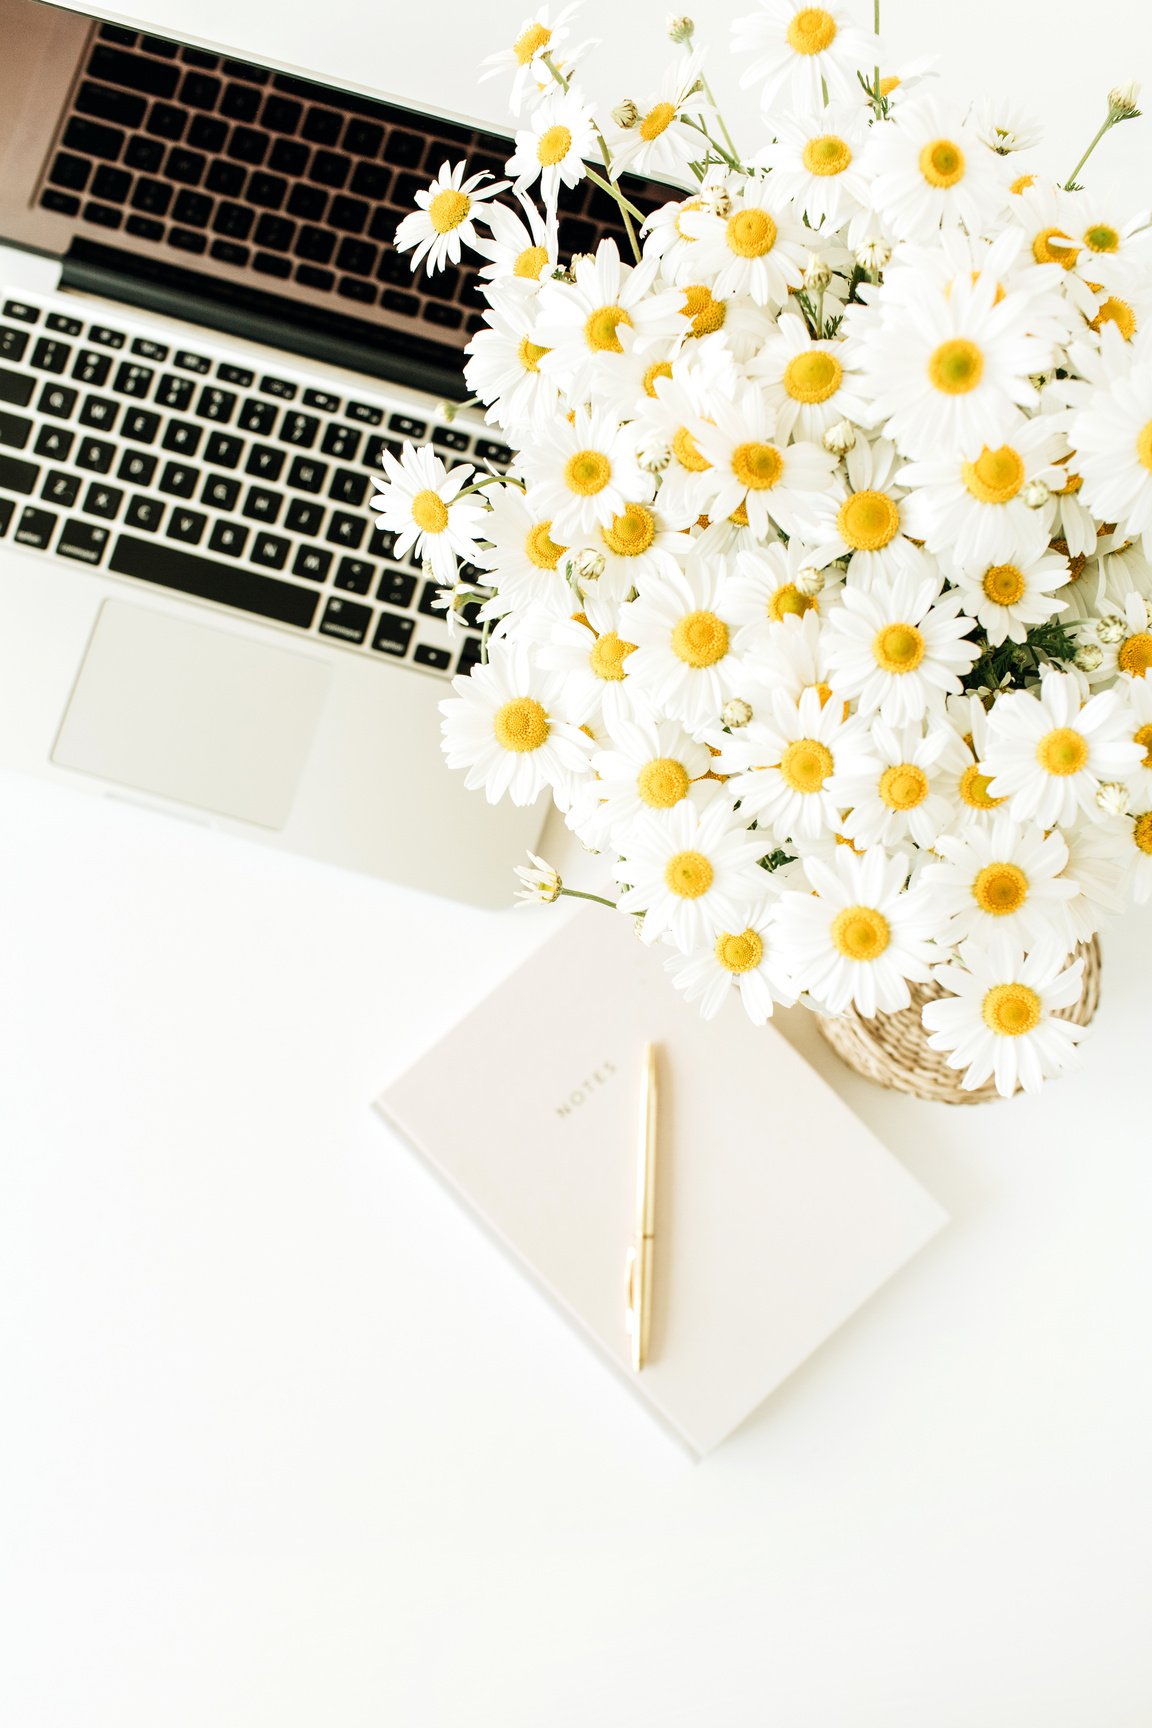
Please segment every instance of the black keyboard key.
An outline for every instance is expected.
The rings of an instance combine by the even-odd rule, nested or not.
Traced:
[[[284,501],[282,495],[263,488],[253,486],[249,488],[243,509],[243,515],[247,518],[269,524],[275,524]]]
[[[377,203],[386,196],[391,178],[391,171],[382,165],[374,162],[359,162],[354,170],[349,189],[354,194]]]
[[[70,508],[75,502],[79,494],[81,483],[77,477],[60,470],[50,470],[46,476],[41,491],[41,497],[47,502],[63,509]],[[4,465],[0,459],[0,469]]]
[[[227,124],[222,120],[202,114],[197,114],[190,125],[186,141],[190,148],[213,155],[223,149],[229,130]]]
[[[361,440],[362,434],[352,427],[340,424],[330,424],[325,430],[321,445],[322,452],[343,461],[355,460]]]
[[[382,454],[386,450],[399,459],[403,447],[397,439],[381,435],[374,435],[368,439],[361,460],[363,465],[374,469],[382,467]]]
[[[437,300],[452,301],[457,298],[461,287],[461,274],[459,270],[449,267],[434,274],[426,274],[423,283],[424,291]]]
[[[56,157],[48,177],[50,183],[70,191],[82,192],[86,189],[91,173],[91,161],[61,151]]]
[[[73,365],[71,376],[81,384],[98,389],[104,387],[111,372],[112,360],[107,354],[102,354],[89,349],[84,349],[79,352]]]
[[[131,342],[131,353],[139,358],[159,363],[163,363],[168,359],[169,351],[167,347],[151,339],[137,338]]]
[[[65,149],[83,156],[115,161],[119,159],[125,139],[125,133],[120,129],[80,117],[73,117],[66,127],[62,141]]]
[[[174,92],[179,81],[179,73],[176,67],[156,60],[122,52],[102,45],[95,49],[88,68],[93,77],[153,96],[170,97]]]
[[[103,347],[118,350],[125,348],[126,336],[121,331],[95,324],[90,327],[88,334],[90,341]]]
[[[203,435],[201,428],[191,422],[173,419],[167,426],[162,442],[162,447],[172,453],[191,460],[196,454]]]
[[[268,160],[268,167],[275,172],[292,177],[297,177],[303,174],[307,166],[310,152],[306,145],[294,140],[279,138],[274,141]]]
[[[125,450],[121,458],[117,471],[117,478],[138,486],[147,486],[151,484],[157,465],[157,459],[138,450]]]
[[[243,440],[232,434],[218,432],[214,432],[210,435],[204,451],[204,461],[212,466],[230,469],[234,469],[239,461],[243,448]]]
[[[41,207],[64,216],[75,217],[79,211],[79,199],[74,194],[66,193],[54,188],[46,188],[42,193],[40,199]]]
[[[299,497],[290,501],[284,525],[287,530],[300,534],[311,536],[318,533],[324,514],[325,506]]]
[[[189,228],[196,229],[206,226],[214,207],[212,199],[207,194],[185,190],[178,195],[172,210],[172,216],[175,222],[185,225]]]
[[[184,464],[169,462],[164,467],[159,483],[159,491],[187,500],[192,497],[199,476],[197,470]]]
[[[212,225],[215,232],[242,241],[249,235],[254,219],[253,212],[240,204],[230,201],[223,201],[216,209]]]
[[[142,177],[137,182],[133,190],[131,201],[133,208],[157,216],[163,216],[167,213],[172,197],[172,189],[165,182],[149,177]]]
[[[101,561],[110,539],[110,531],[104,527],[65,518],[55,550],[57,555],[93,565]]]
[[[352,274],[367,276],[371,275],[377,259],[378,249],[374,244],[357,239],[347,238],[340,245],[335,262],[338,269]]]
[[[255,119],[260,107],[260,95],[258,91],[239,84],[229,84],[225,89],[220,105],[220,113],[235,121],[246,122]]]
[[[369,478],[360,473],[346,469],[339,469],[333,477],[328,496],[335,502],[348,505],[358,509],[362,505],[369,486]]]
[[[424,140],[420,137],[394,128],[390,134],[383,153],[386,160],[399,166],[413,168],[419,163],[423,154]]]
[[[326,579],[332,560],[332,554],[320,547],[304,544],[299,547],[291,569],[295,575],[313,581],[322,582]]]
[[[222,63],[221,70],[226,77],[244,80],[259,85],[265,85],[269,82],[270,74],[266,68],[253,66],[233,59],[225,59]]]
[[[379,618],[370,644],[374,650],[399,658],[406,654],[415,628],[414,620],[384,611]]]
[[[227,147],[227,155],[238,162],[257,167],[263,165],[270,141],[266,133],[243,126],[236,126]]]
[[[85,513],[107,520],[114,519],[123,500],[123,492],[118,489],[94,482],[88,488],[82,507]]]
[[[159,416],[154,412],[130,408],[126,413],[121,430],[122,436],[136,442],[148,444],[154,442],[160,423]]]
[[[254,383],[254,373],[249,370],[227,362],[218,362],[216,370],[216,376],[221,383],[243,389],[250,389]]]
[[[154,137],[172,142],[179,142],[183,136],[187,123],[187,116],[181,108],[165,103],[158,103],[153,105],[146,124],[146,131]]]
[[[416,594],[417,578],[412,574],[396,570],[386,569],[382,575],[377,594],[379,600],[397,608],[406,609],[411,606]]]
[[[181,57],[184,62],[189,65],[213,71],[218,69],[220,62],[219,57],[204,50],[188,47],[184,47],[181,52]]]
[[[280,413],[276,402],[248,399],[241,406],[237,424],[240,430],[259,436],[267,436],[271,431]]]
[[[223,86],[218,78],[195,72],[186,75],[180,89],[180,100],[189,106],[211,112],[215,108],[221,94]]]
[[[137,577],[168,588],[306,629],[311,625],[319,600],[312,590],[235,566],[179,551],[162,541],[142,541],[121,533],[111,554],[110,569],[117,573]]]
[[[366,560],[346,557],[340,560],[333,582],[334,587],[358,594],[365,595],[369,593],[375,574],[375,566]]]
[[[302,286],[326,293],[331,291],[335,284],[335,276],[331,271],[312,265],[301,264],[296,267],[295,278]]]
[[[89,395],[86,399],[79,414],[79,421],[81,425],[100,431],[109,432],[113,431],[120,411],[120,405],[112,400]]]
[[[415,442],[423,441],[427,437],[428,429],[425,422],[403,413],[393,413],[388,421],[389,429],[399,437]]]
[[[328,264],[335,246],[335,237],[325,230],[314,226],[307,225],[300,228],[294,249],[297,256],[320,265]]]
[[[3,315],[7,318],[30,324],[38,322],[40,315],[40,309],[27,303],[11,299],[3,305]]]
[[[231,557],[242,557],[248,538],[249,530],[234,522],[217,522],[213,528],[208,543],[210,550]]]
[[[46,549],[50,542],[58,519],[56,514],[39,508],[26,507],[21,516],[13,537],[16,543],[36,549]]]
[[[234,412],[237,399],[235,394],[207,384],[201,391],[195,410],[198,417],[224,426],[229,423]]]
[[[35,390],[35,379],[4,367],[0,367],[0,402],[22,407],[27,406]],[[52,368],[57,371],[62,368]]]
[[[289,185],[283,177],[262,171],[252,172],[249,180],[246,195],[249,202],[261,208],[276,211],[281,208]]]
[[[239,163],[218,159],[211,163],[205,182],[207,190],[231,199],[239,197],[243,189],[247,176],[246,170]]]
[[[182,251],[197,255],[203,254],[207,247],[206,236],[194,230],[174,227],[169,232],[168,241],[171,246]]]
[[[354,116],[348,120],[342,141],[342,148],[356,155],[372,158],[378,154],[384,138],[384,130],[382,126],[367,119]]]
[[[454,427],[438,427],[433,429],[432,438],[433,445],[457,453],[465,451],[469,448],[470,438],[466,432]]]
[[[298,386],[290,381],[271,376],[265,375],[261,380],[259,388],[264,393],[282,400],[293,400],[298,392]]]
[[[165,153],[163,144],[155,139],[137,136],[130,139],[124,154],[124,162],[126,166],[148,174],[153,174],[159,169]]]
[[[169,59],[174,59],[178,51],[176,44],[157,37],[145,35],[141,39],[141,47],[149,53],[156,54]]]
[[[293,216],[312,223],[319,222],[322,217],[328,201],[328,194],[319,187],[301,183],[292,186],[287,203],[287,210]]]
[[[376,426],[381,425],[383,418],[383,410],[371,405],[352,401],[346,405],[345,412],[346,417],[361,424]]]
[[[132,398],[141,399],[147,396],[154,374],[153,368],[128,361],[120,362],[111,386],[114,391]]]
[[[334,511],[324,537],[330,543],[354,551],[359,549],[369,525],[366,516]]]
[[[333,189],[339,190],[343,188],[348,178],[351,165],[347,158],[327,150],[317,150],[310,165],[309,178],[318,184]]]
[[[446,671],[451,663],[451,653],[445,649],[422,643],[417,645],[413,655],[414,663],[439,671]]]
[[[183,370],[202,376],[208,375],[211,370],[211,361],[202,355],[188,351],[178,350],[175,356],[174,364]]]
[[[114,445],[106,441],[86,436],[80,443],[75,460],[77,466],[88,471],[105,474],[111,470],[116,452]]]
[[[264,252],[256,252],[252,262],[252,267],[258,272],[281,279],[286,279],[291,273],[291,265],[288,259],[272,253]]]
[[[239,268],[247,267],[251,254],[247,247],[231,241],[217,240],[212,243],[210,248],[211,256],[224,264]]]
[[[11,457],[0,455],[0,488],[24,494],[32,494],[40,475],[40,469],[36,464]]]
[[[22,359],[29,339],[27,333],[11,325],[0,326],[0,359],[7,359],[18,363]]]
[[[164,228],[161,222],[150,217],[132,215],[127,218],[125,225],[126,232],[138,238],[153,242],[163,240]]]
[[[468,675],[474,666],[481,661],[483,652],[481,641],[478,637],[470,637],[465,640],[458,658],[456,671],[460,675]]]
[[[513,450],[504,443],[492,440],[478,439],[474,447],[474,454],[480,462],[489,463],[499,468],[506,468],[513,460]]]
[[[279,216],[265,214],[258,221],[253,238],[254,245],[268,248],[274,251],[288,251],[296,232],[296,223]]]
[[[290,466],[287,483],[294,489],[312,494],[318,493],[322,488],[328,472],[327,465],[309,458],[297,457]]]
[[[166,531],[168,538],[185,544],[198,545],[207,524],[207,518],[200,512],[186,510],[178,507],[173,510]]]
[[[391,244],[394,240],[400,218],[396,210],[380,206],[374,212],[368,227],[368,233],[371,238]],[[409,257],[401,253],[386,251],[382,257],[379,274],[381,280],[392,282],[409,282],[413,274]]]
[[[15,510],[15,505],[13,501],[0,498],[0,537],[6,532]]]
[[[270,130],[287,134],[296,134],[303,112],[303,106],[299,102],[274,93],[266,99],[260,118],[262,125]]]
[[[125,517],[125,526],[149,533],[155,533],[161,525],[166,509],[164,504],[150,497],[137,495],[130,501]]]
[[[126,199],[132,183],[132,175],[125,170],[102,164],[97,171],[92,184],[92,193],[94,197],[115,204],[122,204]]]
[[[99,29],[99,35],[102,40],[123,44],[131,47],[136,45],[136,34],[126,27],[109,23],[102,23]]]
[[[40,338],[33,349],[30,364],[38,369],[56,374],[63,374],[73,350],[64,342],[47,338]]]
[[[289,541],[280,536],[261,533],[257,533],[250,555],[251,561],[265,568],[280,570],[284,567],[290,545]]]
[[[51,460],[67,461],[74,439],[74,433],[55,426],[43,426],[38,434],[35,445],[35,453]],[[0,442],[5,442],[1,435]]]
[[[221,512],[231,512],[235,507],[241,489],[240,482],[219,474],[211,473],[206,476],[199,500]]]
[[[83,215],[87,222],[109,229],[117,229],[122,225],[123,213],[113,206],[95,202],[90,202],[85,205]]]
[[[204,155],[193,150],[182,148],[173,148],[169,152],[165,168],[165,173],[168,179],[186,187],[198,187],[202,179],[208,162]]]
[[[432,581],[423,583],[417,609],[423,615],[434,618],[444,616],[444,609],[435,603],[442,584]]]
[[[147,102],[140,96],[84,80],[73,100],[73,105],[77,111],[93,118],[106,121],[129,130],[139,128],[147,109]]]
[[[254,444],[249,453],[245,466],[245,472],[256,478],[274,482],[279,479],[285,460],[285,453],[272,446],[258,444]]]
[[[358,644],[364,641],[372,621],[372,609],[368,606],[334,596],[328,600],[319,625],[319,633]]]
[[[421,313],[424,320],[442,328],[459,329],[463,323],[465,314],[458,308],[433,301],[425,304]]]
[[[189,410],[194,395],[195,387],[192,380],[172,374],[164,374],[159,382],[154,400],[158,406],[177,412],[185,412]]]
[[[343,116],[329,109],[311,108],[302,126],[302,135],[311,142],[324,145],[334,144],[339,137],[343,124]]]
[[[337,291],[344,298],[362,303],[373,303],[376,298],[376,289],[371,283],[358,277],[342,277],[339,282]]]
[[[362,233],[369,215],[369,205],[363,200],[344,195],[339,195],[333,198],[329,212],[328,220],[332,226],[350,235],[358,235]],[[342,263],[341,268],[352,269],[356,267]],[[371,250],[373,261],[376,255],[376,248],[372,246]]]
[[[287,411],[284,416],[278,434],[281,440],[299,448],[310,449],[314,444],[319,427],[318,418],[294,411]]]

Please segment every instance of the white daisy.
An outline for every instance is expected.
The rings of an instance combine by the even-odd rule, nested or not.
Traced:
[[[777,622],[743,625],[737,640],[737,648],[745,653],[742,694],[757,714],[764,707],[770,714],[773,695],[778,692],[797,702],[802,692],[812,688],[826,702],[832,695],[823,624],[819,612],[814,608],[801,614],[784,610]],[[741,584],[739,574],[733,580],[734,594]],[[837,698],[844,713],[849,705]],[[794,541],[787,548],[788,555],[793,555]]]
[[[707,513],[713,517],[727,517],[742,507],[752,533],[763,538],[776,526],[791,534],[799,530],[814,499],[830,485],[837,460],[818,444],[802,442],[787,444],[775,438],[774,415],[764,393],[755,386],[745,386],[732,400],[714,399],[709,420],[699,419],[690,428],[696,449],[709,465],[703,480]]]
[[[1113,682],[1119,673],[1125,675],[1126,693],[1134,687],[1149,686],[1152,675],[1152,605],[1138,593],[1130,592],[1119,607],[1089,621],[1080,631],[1081,642],[1091,642],[1100,654],[1098,665],[1086,671],[1090,685]]]
[[[706,284],[690,281],[685,274],[677,283],[683,298],[681,312],[688,323],[680,338],[681,344],[713,337],[742,365],[752,359],[775,324],[772,314],[747,297],[734,295],[718,298]]]
[[[614,239],[601,239],[594,257],[585,255],[575,260],[573,281],[549,280],[541,287],[535,338],[545,347],[542,368],[562,386],[570,401],[599,401],[598,381],[610,374],[614,360],[623,353],[620,329],[632,331],[634,350],[641,354],[655,339],[676,337],[682,331],[682,295],[677,289],[653,290],[659,263],[650,259],[633,268],[622,262]]]
[[[1132,807],[1152,807],[1152,678],[1146,677],[1128,681],[1125,690],[1130,716],[1133,724],[1132,737],[1143,752],[1142,760],[1128,773],[1127,782],[1130,790]]]
[[[562,563],[567,548],[551,539],[552,522],[528,509],[520,487],[510,484],[486,488],[487,515],[483,519],[483,534],[489,544],[477,547],[475,563],[491,573],[497,592],[483,607],[480,617],[494,620],[513,610],[524,610],[565,590]]]
[[[725,798],[716,798],[701,811],[688,799],[663,814],[645,813],[618,837],[622,855],[613,868],[625,890],[618,899],[619,910],[642,917],[641,938],[649,943],[666,934],[684,951],[715,937],[716,930],[743,930],[750,907],[763,896],[765,876],[758,862],[764,851],[763,838],[750,831]]]
[[[780,845],[794,838],[810,838],[839,829],[843,800],[835,793],[838,780],[866,776],[879,769],[869,750],[867,725],[858,718],[846,718],[840,702],[822,699],[821,693],[809,687],[794,702],[778,691],[769,709],[735,732],[715,735],[720,748],[716,769],[729,776],[728,791],[740,801],[741,809],[771,831]]]
[[[1003,98],[982,97],[976,104],[972,117],[973,128],[984,143],[998,154],[1006,155],[1034,147],[1042,140],[1042,130],[1035,117]]]
[[[717,724],[725,701],[737,692],[732,685],[739,679],[741,664],[734,651],[735,625],[728,607],[731,578],[725,562],[692,556],[684,569],[667,572],[656,580],[642,584],[637,598],[620,608],[620,628],[627,638],[638,645],[628,672],[655,708],[693,728]]]
[[[532,669],[527,652],[492,644],[488,663],[476,665],[468,675],[455,677],[451,687],[458,694],[439,703],[444,718],[442,745],[449,767],[467,769],[466,787],[483,787],[490,804],[507,795],[517,805],[531,804],[546,785],[567,795],[573,778],[587,774],[590,740],[575,726],[556,717],[551,704],[551,685]]]
[[[867,116],[857,103],[812,108],[772,118],[775,141],[755,153],[754,165],[770,169],[777,190],[798,209],[802,209],[812,226],[835,228],[868,210],[870,203],[869,185],[861,159],[868,133]],[[859,242],[850,233],[849,246]]]
[[[1067,845],[1058,829],[1044,835],[1031,825],[1022,826],[1001,812],[985,829],[970,829],[961,837],[939,835],[934,846],[941,859],[925,863],[920,878],[932,888],[936,905],[950,920],[950,940],[957,941],[974,936],[986,947],[1005,938],[1029,949],[1048,949],[1061,960],[1071,947],[1071,933],[1063,906],[1077,891],[1061,873],[1068,862]]]
[[[470,464],[448,470],[429,446],[417,447],[406,442],[399,461],[387,449],[381,454],[386,480],[371,500],[379,529],[397,534],[393,555],[402,560],[414,547],[416,556],[429,564],[441,583],[454,584],[458,571],[457,559],[475,561],[486,511],[475,496],[462,500],[459,495],[474,471]]]
[[[882,845],[891,848],[910,841],[923,848],[931,847],[953,819],[954,799],[949,794],[971,758],[953,728],[945,723],[915,724],[894,728],[874,719],[868,733],[872,759],[863,770],[838,771],[828,791],[846,812],[840,830],[860,848]]]
[[[1038,1091],[1044,1078],[1057,1074],[1069,1066],[1084,1028],[1054,1016],[1057,1010],[1073,1006],[1081,994],[1083,963],[1080,959],[1066,966],[1064,958],[1003,947],[990,955],[970,940],[961,947],[959,961],[936,968],[935,977],[951,994],[925,1003],[921,1014],[931,1048],[947,1053],[950,1067],[965,1070],[961,1085],[971,1091],[993,1077],[999,1094],[1010,1097],[1019,1086],[1029,1093]]]
[[[699,1002],[702,1018],[712,1019],[734,993],[753,1024],[762,1025],[771,1017],[774,1005],[793,1006],[795,999],[788,977],[775,954],[775,928],[768,900],[748,908],[745,926],[739,931],[723,930],[688,953],[671,957],[665,964],[673,982],[689,1002]]]
[[[986,751],[980,767],[989,777],[992,796],[1008,796],[1010,813],[1016,820],[1036,822],[1045,827],[1072,824],[1079,809],[1094,818],[1100,816],[1096,798],[1100,783],[1122,780],[1140,764],[1143,752],[1134,740],[1130,712],[1115,690],[1099,692],[1084,702],[1075,675],[1049,671],[1036,689],[1001,694],[989,714]]]
[[[412,250],[411,267],[414,273],[423,262],[431,274],[461,260],[463,244],[476,245],[476,221],[489,218],[483,203],[507,188],[508,181],[493,181],[485,171],[465,178],[467,164],[463,160],[452,166],[445,160],[429,188],[415,193],[418,209],[402,218],[397,228],[394,244],[398,251]]]
[[[1073,943],[1086,942],[1125,907],[1128,893],[1128,859],[1125,854],[1122,818],[1093,822],[1083,821],[1061,830],[1068,848],[1068,859],[1063,874],[1076,890],[1064,905]]]
[[[950,578],[962,593],[964,610],[976,619],[984,630],[991,646],[998,646],[1006,640],[1024,643],[1029,628],[1061,613],[1066,604],[1058,592],[1068,584],[1067,558],[1044,551],[1037,557],[1016,562],[1009,561],[989,564],[982,568],[959,566],[950,571]]]
[[[605,743],[590,759],[595,778],[585,786],[567,818],[586,845],[601,851],[615,832],[622,830],[646,812],[667,812],[687,799],[700,804],[708,802],[721,783],[712,775],[712,756],[707,746],[696,740],[675,721],[607,717]]]
[[[558,267],[558,238],[555,211],[543,216],[528,197],[520,197],[520,214],[506,204],[492,204],[486,214],[490,232],[476,237],[474,248],[486,261],[479,269],[480,279],[507,282],[509,277],[526,285],[539,282]]]
[[[559,402],[556,380],[542,371],[540,363],[548,351],[535,338],[537,303],[521,295],[503,294],[494,289],[490,291],[490,302],[483,315],[486,327],[472,336],[465,349],[470,357],[463,372],[470,391],[486,405],[486,420],[501,426],[512,435],[555,410]]]
[[[549,425],[548,436],[523,448],[519,461],[528,485],[527,507],[551,520],[556,534],[567,543],[622,513],[630,500],[650,498],[651,482],[638,465],[632,431],[605,414],[580,408],[570,421],[558,418]]]
[[[555,89],[540,102],[529,117],[529,126],[516,132],[513,152],[507,163],[507,172],[515,176],[514,189],[519,196],[539,178],[541,195],[548,210],[554,211],[560,185],[572,187],[585,177],[585,158],[595,149],[595,134],[592,110],[575,90]]]
[[[1041,502],[1036,506],[1029,482],[1046,483],[1060,474],[1056,462],[1064,447],[1063,434],[1052,429],[1050,417],[1021,422],[1007,441],[981,450],[972,460],[947,456],[910,463],[901,476],[909,488],[904,514],[909,533],[924,540],[928,550],[961,568],[1004,562],[1036,562],[1047,548],[1054,504],[1041,490]]]
[[[694,126],[684,123],[711,113],[711,105],[699,85],[703,55],[696,51],[680,57],[667,68],[656,91],[642,103],[636,122],[629,128],[614,125],[606,135],[611,159],[611,177],[615,180],[624,172],[696,184],[690,165],[709,153],[709,143]]]
[[[982,141],[978,133],[935,97],[922,94],[896,108],[889,122],[872,128],[864,164],[871,177],[871,197],[888,233],[897,239],[929,238],[942,227],[962,225],[971,233],[981,233],[1001,213],[1007,199],[1009,175],[1001,158]]]
[[[974,622],[959,613],[960,596],[954,592],[940,595],[940,578],[933,573],[918,578],[901,570],[886,588],[868,592],[846,587],[828,620],[828,652],[835,690],[857,699],[862,713],[876,712],[891,725],[919,719],[924,713],[942,708],[947,694],[960,691],[960,681],[979,657],[979,645],[965,639]]]
[[[716,296],[745,295],[761,306],[781,307],[791,290],[800,286],[814,236],[791,214],[791,208],[766,178],[750,179],[736,179],[723,216],[706,207],[683,215],[680,225],[698,241],[691,258],[693,273],[709,284]]]
[[[1114,383],[1109,391],[1098,393],[1090,405],[1073,416],[1068,432],[1076,453],[1076,468],[1082,477],[1084,502],[1100,519],[1115,522],[1132,538],[1143,534],[1145,551],[1152,557],[1152,366],[1147,365]]]
[[[1132,896],[1137,904],[1144,904],[1152,895],[1152,808],[1142,807],[1123,819],[1122,830],[1126,842],[1125,853]]]
[[[562,880],[555,868],[538,855],[528,851],[529,864],[514,866],[514,872],[520,883],[515,895],[516,902],[525,905],[553,904],[563,892]]]
[[[901,570],[921,573],[925,564],[919,548],[913,544],[906,529],[903,507],[907,491],[904,481],[904,465],[891,441],[880,438],[871,443],[861,435],[843,460],[849,488],[845,497],[838,488],[828,490],[812,501],[807,535],[816,550],[818,562],[847,557],[847,570],[853,585],[867,588],[886,582]]]
[[[549,636],[534,653],[535,662],[545,671],[556,674],[566,716],[578,725],[599,721],[627,720],[635,710],[635,699],[629,687],[628,661],[636,646],[622,637],[614,625],[614,609],[588,601],[584,612],[553,623]]]
[[[641,583],[659,580],[662,574],[675,570],[689,553],[693,543],[687,534],[668,527],[657,510],[649,504],[629,503],[609,522],[598,526],[588,541],[602,561],[602,569],[592,585],[598,595],[619,602],[629,599]],[[582,587],[586,593],[590,585],[583,582]]]
[[[785,891],[776,906],[777,950],[797,991],[804,991],[829,1012],[842,1013],[852,1004],[865,1017],[906,1008],[911,1000],[907,982],[926,982],[936,951],[932,937],[938,918],[930,896],[920,887],[905,888],[909,862],[900,854],[890,856],[878,847],[858,856],[848,847],[839,847],[829,861],[808,857],[804,868],[815,892]]]
[[[854,23],[846,8],[836,5],[830,8],[802,4],[800,0],[761,0],[760,10],[735,21],[732,27],[732,50],[745,62],[740,86],[760,85],[760,100],[763,108],[773,111],[780,107],[806,112],[819,110],[828,97],[854,99],[858,89],[856,72],[879,64],[883,56],[880,37]]]
[[[779,541],[739,553],[730,585],[730,608],[732,620],[741,626],[736,646],[741,653],[771,641],[777,625],[786,620],[825,615],[838,596],[842,585],[842,574],[837,567],[821,568],[803,542],[794,538],[786,544]]]
[[[829,427],[844,419],[863,424],[869,413],[857,376],[851,371],[844,343],[836,339],[813,341],[802,317],[783,314],[748,367],[749,375],[759,382],[775,418],[777,435],[783,443],[794,437],[818,442]]]
[[[507,72],[514,74],[508,104],[514,115],[519,113],[526,97],[531,97],[552,84],[552,75],[544,60],[551,57],[558,66],[572,67],[582,50],[569,46],[570,29],[568,22],[579,9],[578,1],[562,8],[552,19],[547,3],[523,21],[511,46],[487,56],[482,63],[481,82]]]

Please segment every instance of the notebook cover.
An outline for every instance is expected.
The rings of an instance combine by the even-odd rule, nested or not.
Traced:
[[[656,953],[637,942],[628,919],[582,908],[517,971],[383,1092],[376,1105],[593,1341],[638,1395],[699,1455],[716,1445],[947,1222],[944,1213],[774,1027],[753,1027],[734,1001],[708,1023],[675,992]],[[650,1362],[638,1376],[631,1371],[625,1322],[625,1263],[634,1228],[640,1078],[644,1043],[659,1045],[659,1136],[654,1291]]]

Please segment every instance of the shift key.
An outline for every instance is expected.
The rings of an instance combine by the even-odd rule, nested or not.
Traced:
[[[33,492],[40,473],[39,465],[0,454],[0,487],[9,491],[27,495]]]
[[[35,387],[36,379],[5,367],[0,367],[0,402],[8,403],[23,407],[29,403]]]
[[[33,424],[31,420],[0,411],[0,445],[6,445],[22,450],[27,443]]]

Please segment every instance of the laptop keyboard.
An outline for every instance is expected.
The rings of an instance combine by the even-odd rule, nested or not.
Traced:
[[[400,452],[402,439],[429,442],[449,460],[499,468],[511,460],[508,448],[472,427],[434,423],[379,394],[349,398],[287,368],[271,372],[214,344],[183,347],[140,324],[95,322],[64,300],[7,299],[0,307],[0,540],[256,616],[366,653],[446,676],[471,668],[481,651],[474,619],[455,643],[433,602],[437,589],[415,560],[394,557],[395,536],[376,529],[368,504],[382,449]]]
[[[472,262],[413,277],[409,258],[392,247],[396,227],[447,156],[502,178],[505,141],[488,134],[107,23],[96,32],[37,195],[41,207],[79,222],[114,246],[119,235],[158,246],[185,266],[210,270],[213,263],[251,271],[271,292],[288,283],[321,295],[355,316],[410,321],[428,338],[460,346],[481,326]],[[560,195],[561,235],[567,252],[592,251],[605,234],[622,239],[618,210],[604,193],[587,181]],[[655,207],[668,199],[668,190],[637,181],[628,191]]]

